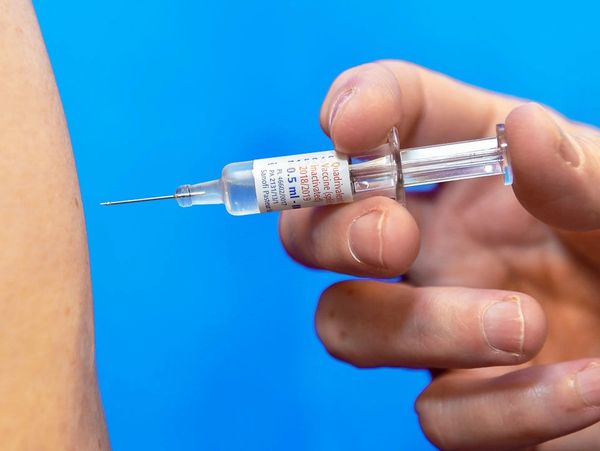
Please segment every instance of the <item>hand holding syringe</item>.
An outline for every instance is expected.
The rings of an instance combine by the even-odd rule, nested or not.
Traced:
[[[597,449],[600,436],[600,380],[598,292],[600,209],[600,134],[592,127],[570,121],[542,107],[464,85],[449,78],[406,63],[386,61],[350,69],[333,84],[321,111],[321,125],[340,151],[236,163],[226,166],[221,180],[180,187],[173,197],[183,206],[223,202],[233,214],[242,214],[347,201],[344,205],[282,213],[278,228],[283,246],[293,259],[308,267],[373,278],[405,276],[404,283],[390,283],[374,280],[352,280],[335,283],[320,295],[314,325],[320,339],[332,356],[358,367],[433,368],[433,379],[414,405],[426,435],[438,448],[475,449],[521,449],[545,443],[567,449]],[[396,134],[374,151],[363,151],[379,143],[394,123],[400,126],[407,142],[419,145],[463,139],[487,133],[505,119],[516,182],[513,189],[505,189],[493,179],[450,184],[432,193],[414,193],[406,208],[380,194],[402,201],[403,187],[498,174],[509,184],[512,177],[502,125],[494,138],[399,150]],[[273,290],[267,275],[259,289],[286,302],[285,293]],[[296,289],[299,279],[290,274],[285,288]],[[267,269],[278,261],[269,255],[264,264]]]
[[[406,149],[401,150],[396,129],[392,129],[386,143],[371,151],[365,156],[349,157],[333,150],[329,151],[263,159],[229,164],[223,168],[221,179],[190,185],[182,185],[171,195],[101,203],[106,206],[175,198],[180,206],[187,207],[195,205],[224,204],[228,212],[234,215],[241,215],[351,202],[376,195],[390,197],[403,202],[405,187],[496,175],[503,175],[505,184],[512,184],[512,174],[503,124],[498,124],[496,137],[446,144]]]

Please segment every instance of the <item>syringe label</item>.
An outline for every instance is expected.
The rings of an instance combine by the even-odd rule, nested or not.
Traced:
[[[348,202],[352,202],[352,190],[350,180],[348,158],[334,151],[321,152],[255,160],[253,164],[253,173],[258,205],[261,212],[267,212]]]

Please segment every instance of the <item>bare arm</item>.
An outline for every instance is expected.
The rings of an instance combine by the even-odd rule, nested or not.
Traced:
[[[109,449],[108,441],[96,381],[91,290],[85,228],[76,173],[67,129],[58,92],[32,5],[28,0],[0,0],[0,449]]]

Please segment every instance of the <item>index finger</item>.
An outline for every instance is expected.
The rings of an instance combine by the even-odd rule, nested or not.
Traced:
[[[337,150],[351,154],[378,146],[384,141],[390,129],[395,126],[399,129],[402,147],[408,147],[479,138],[485,135],[493,135],[495,124],[503,121],[509,111],[522,102],[518,99],[489,92],[460,82],[443,75],[404,61],[384,60],[355,67],[341,74],[333,83],[321,108],[320,119],[322,128],[334,141]]]
[[[399,129],[402,147],[425,145],[435,143],[470,139],[493,133],[495,125],[520,101],[472,87],[409,63],[394,61],[381,61],[353,68],[343,73],[333,84],[324,102],[321,112],[321,125],[334,141],[338,150],[348,153],[360,153],[380,145],[386,138],[390,129],[395,126]],[[317,213],[305,210],[283,212],[280,225],[280,232],[283,244],[290,255],[307,266],[360,275],[388,275],[404,271],[414,258],[414,252],[418,244],[418,230],[402,206],[383,198],[371,198],[338,208],[326,209]],[[360,228],[361,240],[349,240],[349,230],[366,211],[380,212],[385,221],[367,221]],[[353,252],[353,245],[357,243],[370,254],[376,253],[377,258],[356,258],[358,252]],[[418,213],[420,202],[412,198],[411,210]],[[385,252],[375,253],[377,242]],[[403,248],[391,246],[387,243],[403,244]]]

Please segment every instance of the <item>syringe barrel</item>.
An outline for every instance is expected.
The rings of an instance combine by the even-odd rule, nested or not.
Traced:
[[[504,127],[500,123],[497,127],[497,137],[433,146],[422,147],[400,150],[397,129],[392,129],[386,143],[361,155],[349,157],[334,150],[235,163],[225,166],[220,180],[179,187],[175,196],[181,207],[214,203],[223,203],[232,215],[241,215],[327,205],[354,201],[373,196],[386,196],[404,203],[404,187],[501,174],[508,185],[512,180],[508,150],[504,135]]]

